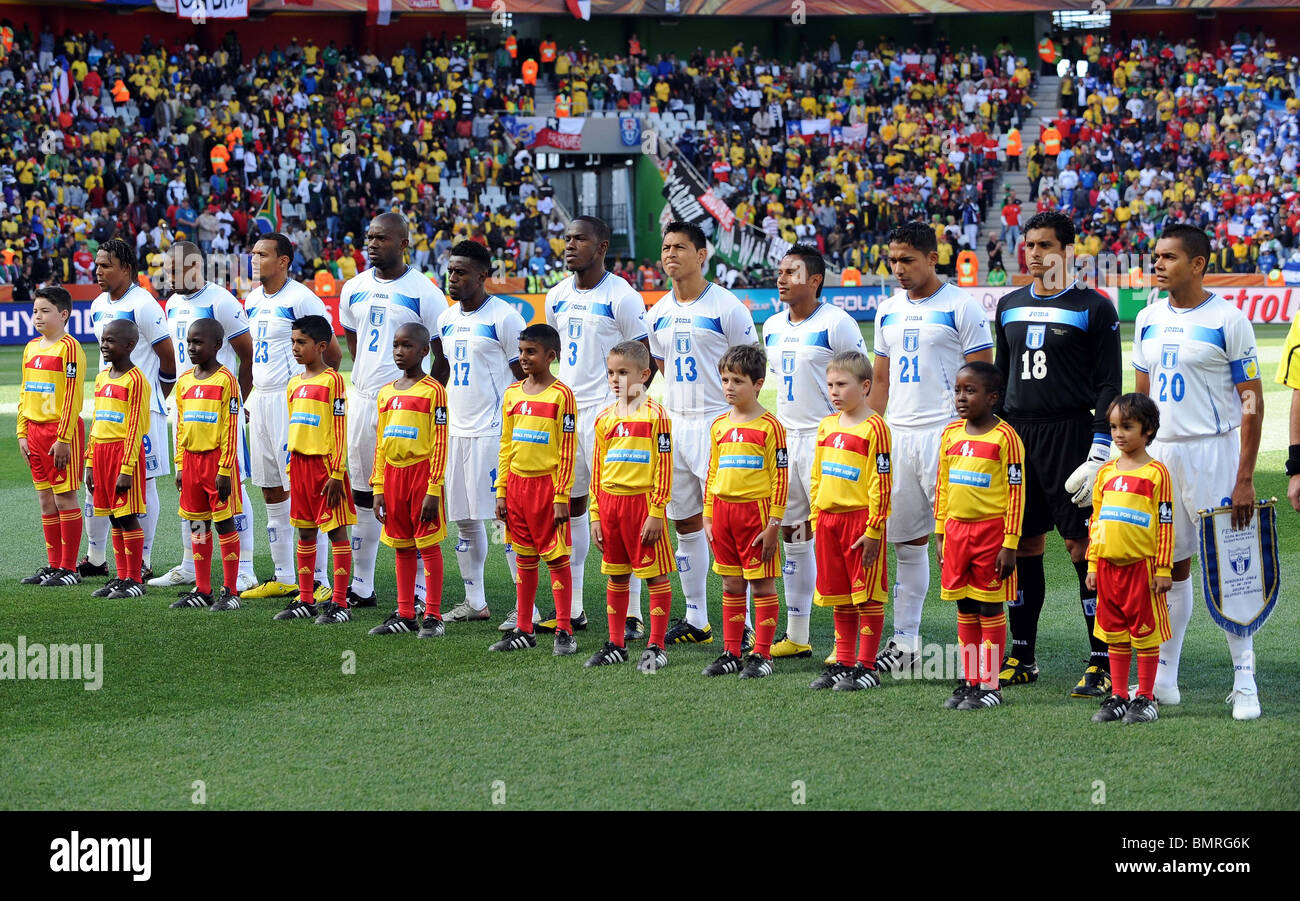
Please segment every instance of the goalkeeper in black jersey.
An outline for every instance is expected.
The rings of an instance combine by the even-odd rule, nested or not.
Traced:
[[[1012,642],[1000,676],[1002,685],[1030,683],[1038,678],[1035,649],[1038,620],[1045,598],[1043,559],[1046,533],[1055,527],[1064,539],[1078,576],[1080,595],[1091,648],[1089,663],[1071,697],[1106,698],[1111,690],[1107,646],[1093,635],[1097,592],[1086,588],[1088,529],[1093,483],[1097,472],[1110,456],[1110,433],[1107,410],[1122,388],[1122,357],[1118,316],[1114,304],[1104,295],[1075,281],[1073,272],[1067,272],[1065,250],[1075,242],[1074,224],[1066,214],[1050,211],[1034,215],[1025,226],[1025,258],[1034,284],[1009,292],[998,302],[996,322],[996,365],[1006,379],[1007,388],[1000,413],[1024,441],[1026,453],[1026,493],[1022,535],[1017,556],[1019,596],[1008,608]]]

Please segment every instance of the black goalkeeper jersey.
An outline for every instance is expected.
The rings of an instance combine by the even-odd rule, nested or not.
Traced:
[[[1118,315],[1115,307],[1105,295],[1077,284],[1057,294],[1043,297],[1036,295],[1031,284],[1004,295],[997,305],[995,364],[1006,379],[1007,389],[1000,405],[1007,418],[1029,420],[1060,419],[1085,413],[1093,413],[1093,432],[1110,436],[1107,409],[1120,392],[1122,383],[1122,357]]]

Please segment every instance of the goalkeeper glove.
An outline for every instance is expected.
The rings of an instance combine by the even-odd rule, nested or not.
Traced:
[[[1110,458],[1111,445],[1109,440],[1100,435],[1094,435],[1093,443],[1087,458],[1067,479],[1064,486],[1066,491],[1071,493],[1071,499],[1078,506],[1084,508],[1091,506],[1094,483],[1099,470]]]

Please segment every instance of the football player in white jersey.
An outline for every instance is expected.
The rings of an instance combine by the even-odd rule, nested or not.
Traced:
[[[886,533],[895,550],[894,636],[879,652],[876,667],[881,674],[912,668],[921,653],[920,627],[923,603],[929,587],[930,567],[927,547],[934,528],[934,500],[941,436],[945,426],[957,417],[954,402],[955,372],[968,361],[993,361],[993,342],[986,312],[975,298],[955,285],[941,281],[936,272],[938,255],[935,231],[926,222],[912,221],[894,228],[889,237],[888,253],[891,272],[903,288],[879,304],[875,320],[873,380],[868,402],[874,411],[887,416],[892,438],[893,491]]]
[[[565,230],[564,263],[572,275],[550,289],[545,300],[545,321],[558,331],[562,342],[558,378],[573,390],[578,405],[577,450],[570,510],[572,539],[571,562],[573,588],[571,617],[575,629],[585,629],[587,620],[583,606],[583,574],[591,537],[587,509],[596,416],[614,400],[608,386],[606,363],[610,349],[625,341],[640,341],[648,346],[644,301],[628,282],[606,271],[604,262],[611,237],[609,226],[597,217],[577,216]],[[625,640],[639,640],[645,637],[639,602],[640,580],[632,576]],[[541,631],[554,631],[553,616],[538,623]],[[501,626],[502,630],[515,627],[514,611]]]
[[[729,346],[760,343],[750,312],[730,291],[704,278],[703,267],[707,257],[706,237],[697,225],[675,220],[665,227],[660,260],[673,288],[648,313],[650,349],[657,366],[667,383],[663,402],[673,421],[673,492],[665,514],[674,523],[678,540],[676,558],[686,605],[686,617],[673,624],[665,639],[670,643],[707,643],[714,640],[708,616],[706,590],[710,553],[703,526],[704,490],[710,452],[710,430],[713,420],[730,409],[723,396],[718,364]]]
[[[866,356],[867,352],[858,323],[838,306],[819,300],[825,277],[825,260],[813,245],[799,244],[792,247],[777,267],[777,295],[788,307],[763,323],[762,336],[768,359],[769,383],[777,386],[777,416],[786,429],[789,465],[789,494],[782,530],[785,559],[783,570],[787,615],[787,632],[771,646],[772,657],[809,657],[812,652],[808,629],[817,574],[811,526],[809,488],[818,427],[823,418],[835,411],[828,397],[826,372],[829,360],[838,352],[856,351]]]
[[[526,327],[522,317],[508,302],[487,293],[485,283],[492,266],[492,256],[485,246],[465,239],[452,246],[447,272],[447,292],[453,304],[439,316],[438,329],[450,366],[450,377],[446,382],[449,413],[448,467],[445,482],[446,521],[455,522],[458,529],[457,558],[465,588],[465,600],[444,615],[444,622],[482,621],[490,618],[483,581],[488,545],[486,521],[495,520],[497,464],[499,459],[502,403],[506,387],[525,376],[518,362],[518,334]],[[507,564],[514,579],[514,554],[506,545]]]
[[[1149,453],[1166,465],[1173,479],[1175,544],[1172,587],[1167,596],[1172,637],[1161,645],[1155,692],[1159,704],[1180,703],[1177,675],[1183,640],[1192,612],[1191,557],[1197,550],[1199,532],[1196,511],[1231,504],[1233,528],[1245,528],[1254,516],[1256,496],[1253,483],[1263,419],[1263,396],[1253,327],[1237,306],[1201,286],[1211,251],[1207,235],[1192,226],[1176,225],[1165,228],[1156,244],[1154,269],[1157,286],[1168,291],[1169,297],[1144,308],[1136,319],[1133,360],[1136,392],[1150,394],[1160,410],[1160,429]],[[1236,720],[1255,719],[1261,712],[1254,672],[1253,636],[1240,636],[1225,632],[1234,668],[1234,686],[1229,698]]]
[[[351,405],[348,420],[348,469],[358,519],[352,531],[353,559],[352,582],[347,595],[351,607],[375,607],[374,572],[382,526],[373,513],[373,494],[370,488],[378,425],[377,394],[385,386],[405,374],[393,361],[393,335],[401,325],[419,322],[430,331],[430,354],[425,357],[424,367],[445,384],[449,372],[438,330],[438,318],[448,307],[446,296],[429,278],[405,262],[410,233],[405,218],[394,212],[379,214],[370,222],[366,235],[367,256],[371,267],[345,282],[340,295],[339,316],[353,363],[349,393]],[[416,600],[423,599],[423,567],[417,567]]]
[[[267,512],[267,536],[275,571],[273,578],[241,593],[241,598],[297,597],[295,535],[290,519],[287,465],[289,416],[286,391],[289,380],[304,370],[292,355],[291,322],[306,315],[331,316],[323,301],[310,289],[288,276],[295,248],[289,239],[281,233],[267,233],[253,243],[252,264],[261,284],[251,290],[244,303],[253,343],[252,379],[254,389],[245,406],[253,484],[262,490]],[[319,542],[316,562],[317,600],[329,600],[332,580],[327,571],[328,542]],[[341,361],[341,349],[333,336],[324,356],[327,365],[336,369]]]
[[[163,309],[151,293],[138,284],[136,255],[130,243],[120,238],[112,238],[100,245],[95,260],[97,282],[103,291],[92,303],[91,312],[94,334],[98,342],[108,321],[121,318],[133,321],[139,330],[139,339],[132,353],[132,362],[143,372],[151,387],[151,427],[143,442],[146,473],[145,497],[146,511],[140,518],[144,539],[142,554],[144,579],[152,578],[151,551],[160,512],[155,478],[170,474],[172,458],[168,436],[165,404],[177,378],[171,334],[167,327]],[[88,550],[77,570],[83,576],[107,575],[106,556],[109,526],[108,517],[95,517],[87,494],[86,519]],[[109,368],[101,356],[100,369]]]
[[[193,367],[187,359],[186,343],[189,327],[197,319],[214,318],[222,327],[225,336],[217,355],[218,362],[237,376],[243,401],[252,390],[252,342],[244,308],[228,290],[207,280],[204,257],[198,245],[188,241],[178,241],[167,250],[162,267],[163,293],[168,298],[164,306],[167,325],[172,334],[178,376]],[[250,475],[248,447],[242,417],[238,424],[239,489],[242,494],[243,512],[234,519],[240,539],[240,565],[237,590],[243,591],[255,586],[254,557],[255,550],[253,512],[243,480]],[[154,587],[169,587],[195,583],[195,575],[189,522],[181,521],[183,562],[148,582]]]

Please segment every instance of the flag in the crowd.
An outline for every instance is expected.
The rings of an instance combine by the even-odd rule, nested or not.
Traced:
[[[392,0],[367,0],[367,26],[379,25],[384,26],[390,25],[392,9]]]
[[[282,219],[280,205],[273,188],[268,193],[266,198],[254,217],[254,222],[262,234],[281,231]]]
[[[589,20],[591,15],[591,4],[590,0],[565,0],[566,8],[577,18],[584,20]]]

